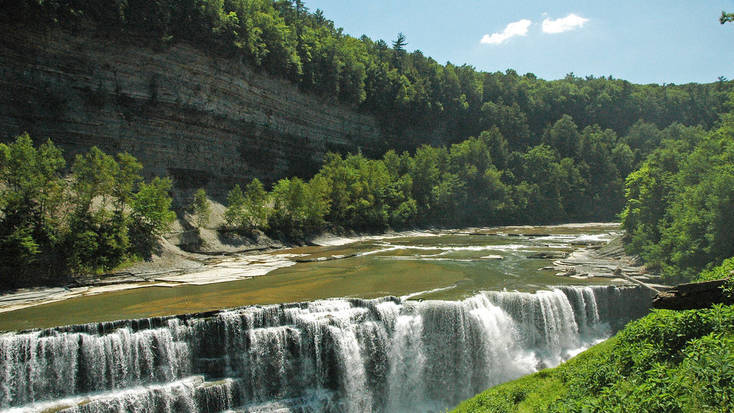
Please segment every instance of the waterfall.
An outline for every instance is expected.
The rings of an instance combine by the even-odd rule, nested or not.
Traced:
[[[604,286],[600,287],[563,287],[535,293],[507,292],[484,292],[461,301],[413,301],[390,297],[372,300],[336,299],[304,303],[248,307],[204,314],[88,324],[0,335],[0,408],[16,411],[113,412],[121,411],[290,412],[440,411],[491,386],[555,365],[606,338],[630,320],[646,314],[651,298],[641,288]]]

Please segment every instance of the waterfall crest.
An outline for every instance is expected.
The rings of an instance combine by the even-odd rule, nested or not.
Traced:
[[[192,411],[295,412],[436,411],[449,407],[486,388],[559,363],[610,335],[628,321],[646,314],[650,301],[649,293],[639,288],[606,286],[600,287],[562,287],[532,294],[516,292],[485,292],[461,301],[412,301],[391,297],[371,300],[335,299],[304,303],[249,307],[200,315],[143,319],[81,325],[0,335],[0,407],[12,411],[36,411],[50,409],[67,412],[157,411],[164,412]]]

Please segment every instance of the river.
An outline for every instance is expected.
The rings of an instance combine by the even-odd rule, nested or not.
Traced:
[[[22,411],[110,412],[115,411],[200,411],[287,412],[440,411],[488,387],[557,364],[609,336],[628,321],[647,312],[650,293],[635,287],[612,285],[609,279],[559,277],[546,268],[552,260],[528,257],[543,253],[563,253],[585,244],[603,242],[619,233],[615,226],[528,227],[413,234],[365,239],[350,244],[309,247],[271,252],[268,256],[288,263],[264,275],[225,283],[140,288],[82,297],[0,314],[0,328],[33,330],[0,334],[0,408]],[[222,260],[224,268],[235,269],[247,259],[234,256]],[[202,311],[208,313],[183,316],[171,316]]]

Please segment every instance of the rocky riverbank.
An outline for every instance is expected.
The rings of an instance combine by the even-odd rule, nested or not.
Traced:
[[[660,278],[658,274],[650,273],[638,257],[628,256],[624,250],[622,234],[607,242],[587,242],[585,246],[572,252],[564,257],[558,257],[553,263],[552,268],[557,271],[557,275],[582,279],[584,278],[597,277],[617,279],[628,281],[642,285],[657,292],[669,289],[672,287],[660,283]]]
[[[270,238],[259,232],[247,237],[221,231],[224,207],[213,202],[209,224],[197,229],[190,224],[195,221],[186,214],[176,222],[168,235],[160,240],[159,247],[150,260],[136,263],[122,270],[108,274],[80,277],[68,285],[54,288],[35,288],[19,290],[0,296],[0,313],[66,299],[145,287],[170,287],[213,284],[250,279],[268,274],[274,270],[302,263],[318,263],[375,253],[371,250],[340,246],[356,242],[378,243],[377,250],[394,249],[398,245],[389,245],[389,239],[403,237],[419,237],[481,235],[506,237],[526,244],[529,252],[528,259],[555,260],[550,267],[537,268],[546,274],[552,269],[557,275],[582,279],[600,277],[626,283],[639,279],[649,282],[651,276],[631,258],[624,256],[620,239],[609,240],[608,234],[602,237],[585,235],[592,226],[606,228],[604,224],[571,224],[562,226],[475,228],[468,229],[392,232],[376,235],[353,234],[339,235],[325,233],[307,240],[281,241]],[[503,260],[503,255],[488,255],[481,260]],[[615,224],[608,224],[611,234],[616,234]],[[431,254],[442,254],[433,247],[427,247]],[[417,259],[446,259],[420,255]],[[295,248],[308,243],[316,247]],[[536,254],[551,254],[542,257]]]

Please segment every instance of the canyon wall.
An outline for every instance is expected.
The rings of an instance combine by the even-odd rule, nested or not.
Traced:
[[[0,32],[0,141],[7,142],[26,130],[38,142],[50,138],[63,149],[68,158],[95,145],[107,153],[130,152],[143,163],[146,179],[159,174],[171,176],[179,193],[204,186],[210,194],[221,197],[233,185],[257,177],[267,183],[288,175],[304,175],[314,171],[327,151],[376,152],[381,133],[375,118],[301,92],[292,83],[257,72],[236,60],[214,57],[182,42],[158,51],[113,39],[76,35],[55,29],[43,31],[21,27],[1,27]]]

